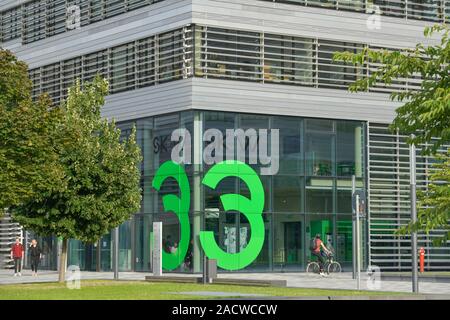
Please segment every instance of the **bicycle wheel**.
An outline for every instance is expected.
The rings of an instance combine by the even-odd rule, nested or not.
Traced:
[[[333,262],[329,264],[327,269],[328,273],[340,273],[341,271],[341,265],[337,262],[333,261],[335,262]]]
[[[319,273],[320,269],[319,264],[316,262],[311,262],[307,265],[306,272],[309,273]]]

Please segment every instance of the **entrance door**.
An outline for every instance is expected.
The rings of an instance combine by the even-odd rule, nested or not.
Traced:
[[[302,224],[301,222],[284,222],[284,250],[286,254],[285,261],[287,265],[298,264],[301,260],[302,238],[301,234]]]

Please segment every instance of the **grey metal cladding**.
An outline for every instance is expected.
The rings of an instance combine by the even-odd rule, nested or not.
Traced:
[[[193,6],[193,23],[234,28],[238,28],[268,32],[279,33],[322,38],[327,39],[368,43],[375,45],[401,47],[412,47],[419,41],[424,42],[423,31],[424,26],[433,24],[415,20],[408,20],[381,16],[381,30],[370,30],[366,24],[369,14],[330,10],[318,8],[298,6],[290,4],[274,3],[264,1],[246,0],[192,0]]]
[[[343,90],[314,88],[245,82],[210,79],[194,78],[193,81],[192,105],[194,109],[202,109],[254,113],[275,114],[297,116],[342,119],[380,121],[384,123],[392,121],[396,104],[389,101],[387,96],[383,94],[364,93],[354,94]]]
[[[113,117],[117,121],[122,121],[162,114],[186,110],[190,110],[192,103],[192,79],[186,79],[184,80],[174,81],[153,86],[111,95],[106,98],[106,103],[102,110],[102,115],[107,118],[112,119]]]
[[[120,15],[86,26],[81,29],[63,33],[34,43],[12,48],[20,58],[26,60],[32,68],[124,43],[191,23],[230,28],[234,28],[320,38],[327,39],[366,43],[389,47],[410,47],[421,41],[427,41],[422,35],[424,26],[431,23],[387,17],[381,17],[381,30],[369,30],[365,24],[369,15],[360,13],[338,11],[253,0],[167,0]],[[6,42],[5,47],[10,46]]]
[[[108,97],[103,112],[103,116],[121,121],[191,109],[198,109],[235,112],[298,116],[337,119],[362,120],[388,123],[392,121],[396,104],[389,101],[386,95],[382,94],[368,93],[353,94],[343,90],[314,88],[265,84],[242,81],[231,81],[215,79],[189,78],[155,86],[117,94]]]
[[[190,1],[182,0],[169,0],[158,3],[98,22],[90,25],[85,26],[78,30],[74,30],[35,42],[18,47],[10,47],[20,59],[27,61],[30,68],[38,67],[118,45],[183,26],[190,23],[191,19],[191,8]],[[8,42],[5,46],[8,48]]]

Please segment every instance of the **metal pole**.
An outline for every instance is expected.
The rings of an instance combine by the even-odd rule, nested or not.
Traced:
[[[417,222],[416,194],[416,149],[414,144],[410,144],[410,189],[411,211],[411,219],[413,223]],[[412,290],[415,294],[419,292],[418,283],[418,272],[417,268],[418,264],[417,257],[417,232],[412,232],[411,237],[411,243],[412,265]]]
[[[113,266],[114,276],[114,280],[118,280],[119,278],[119,242],[119,229],[117,226],[114,230],[114,234],[113,247],[114,245],[113,252]]]
[[[360,264],[360,239],[359,214],[360,216],[359,208],[359,204],[360,198],[359,200],[359,195],[356,195],[356,205],[355,209],[356,217],[356,263],[357,283],[357,290],[360,290],[361,285],[360,282],[361,278],[360,269],[361,271]]]
[[[356,224],[354,219],[352,219],[352,240],[353,238],[352,245],[352,267],[353,265],[352,272],[352,279],[356,279],[356,244],[355,246],[356,240],[355,242],[356,237],[355,232],[356,228]],[[356,176],[354,175],[352,175],[352,197],[356,190]]]

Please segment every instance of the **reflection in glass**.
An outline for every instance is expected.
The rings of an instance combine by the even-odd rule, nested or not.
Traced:
[[[299,174],[303,173],[302,166],[303,162],[301,152],[302,135],[301,132],[301,123],[299,120],[286,117],[274,117],[272,127],[274,129],[278,129],[280,138],[279,143],[279,159],[280,165],[279,174]]]
[[[302,178],[294,176],[275,176],[274,179],[274,191],[273,189],[274,198],[273,202],[274,208],[274,212],[301,212],[301,198]]]
[[[304,256],[305,250],[303,234],[303,224],[304,219],[302,215],[294,214],[274,214],[273,217],[274,239],[273,262],[275,269],[288,270],[299,270],[304,264]]]

